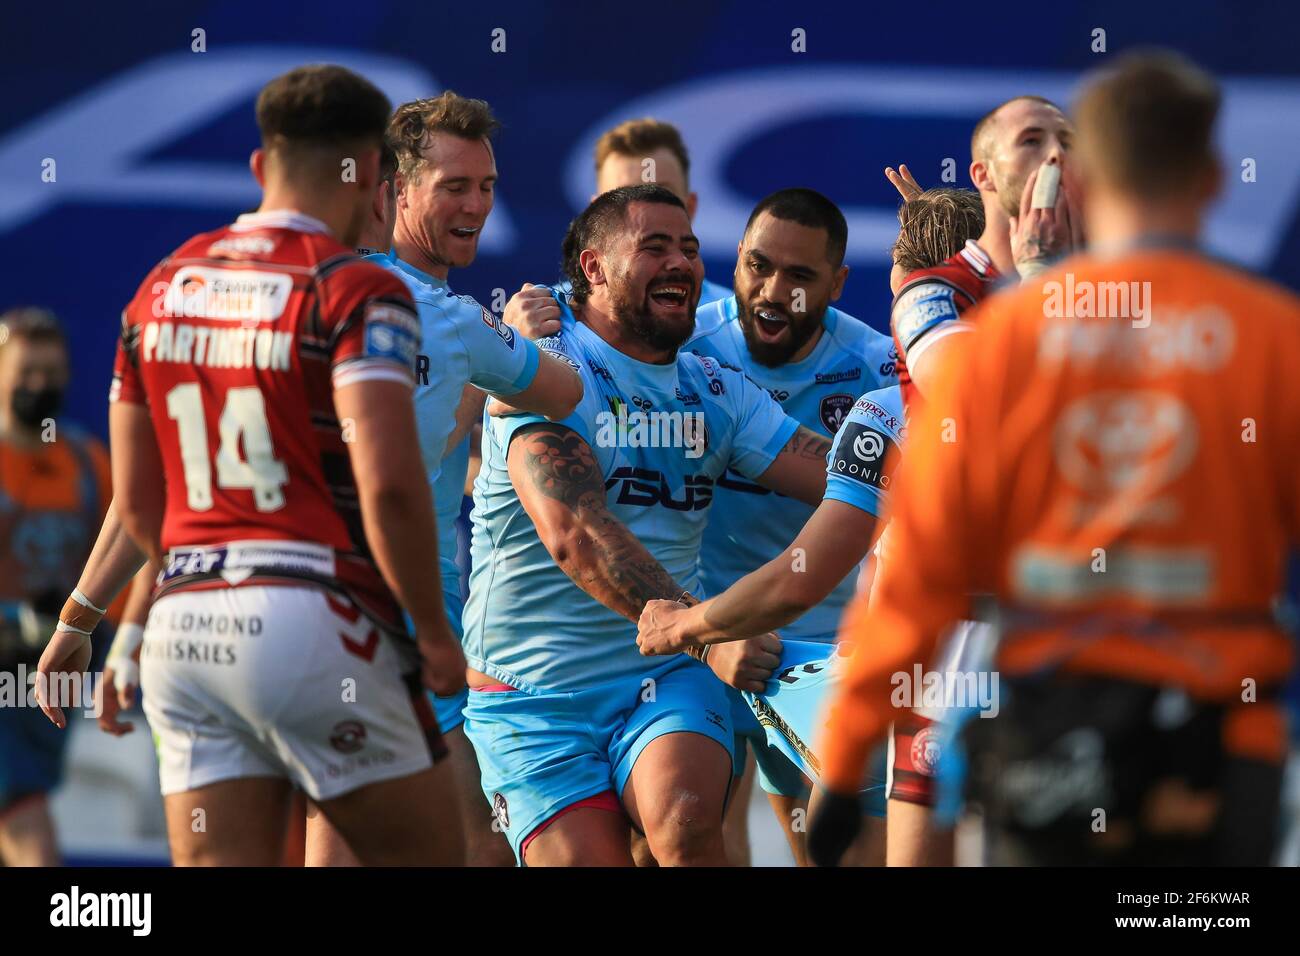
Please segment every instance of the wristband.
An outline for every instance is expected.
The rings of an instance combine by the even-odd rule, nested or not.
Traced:
[[[89,636],[104,615],[104,611],[94,605],[78,590],[74,590],[66,601],[59,615],[57,630],[78,633]]]
[[[131,660],[142,643],[145,629],[140,625],[135,623],[123,623],[118,627],[113,641],[108,653],[106,663],[113,664],[121,660]]]
[[[686,648],[684,652],[702,663],[707,663],[707,656],[712,645],[694,645]],[[676,603],[682,604],[688,607],[692,607],[702,603],[687,590],[683,590],[676,599]]]
[[[685,648],[684,652],[702,663],[707,663],[707,657],[712,645],[693,645]]]
[[[98,607],[86,597],[86,595],[77,588],[74,587],[71,595],[71,599],[84,607],[96,612],[101,616],[106,613],[106,609]]]
[[[127,687],[139,686],[139,664],[134,657],[143,640],[144,630],[138,623],[123,623],[117,630],[104,666],[114,669],[114,688],[120,695]]]

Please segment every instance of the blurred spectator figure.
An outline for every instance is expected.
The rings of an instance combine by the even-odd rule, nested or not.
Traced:
[[[61,780],[67,735],[58,731],[29,696],[27,682],[54,627],[65,598],[77,581],[111,498],[109,460],[104,444],[57,417],[70,374],[67,345],[61,326],[52,313],[39,308],[19,308],[0,315],[0,862],[7,866],[56,865],[60,858],[46,798]]]

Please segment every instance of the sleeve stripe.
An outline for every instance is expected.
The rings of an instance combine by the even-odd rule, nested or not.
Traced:
[[[408,367],[392,362],[371,359],[350,361],[336,367],[332,374],[333,388],[338,389],[366,381],[394,381],[414,388],[414,375]]]

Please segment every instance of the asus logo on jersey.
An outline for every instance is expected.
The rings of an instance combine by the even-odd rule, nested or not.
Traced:
[[[705,509],[712,503],[713,481],[706,475],[686,476],[680,499],[674,496],[663,474],[656,470],[626,466],[620,466],[606,482],[607,492],[619,485],[616,503],[644,507],[661,506],[677,511],[696,511]]]
[[[882,467],[890,442],[889,436],[859,422],[850,422],[845,428],[839,440],[832,466],[836,473],[883,490],[889,489],[890,477],[884,473]]]

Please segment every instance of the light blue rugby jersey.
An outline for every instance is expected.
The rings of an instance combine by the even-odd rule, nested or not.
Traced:
[[[422,459],[433,494],[438,530],[438,553],[445,592],[459,596],[459,573],[455,561],[457,550],[456,529],[468,467],[468,446],[447,449],[447,444],[455,425],[455,413],[466,383],[500,395],[511,395],[528,388],[536,375],[540,354],[535,344],[518,335],[470,296],[454,295],[446,281],[423,272],[391,254],[375,253],[365,257],[392,271],[404,280],[414,298],[421,326],[423,351],[417,360],[417,383],[414,396]]]
[[[855,402],[847,418],[835,436],[832,448],[827,457],[827,485],[824,499],[839,501],[856,507],[876,517],[881,517],[892,481],[892,472],[885,470],[886,457],[902,445],[906,430],[901,389],[895,385],[865,393]],[[891,469],[897,466],[891,461]]]
[[[891,338],[835,308],[829,308],[823,321],[824,332],[811,353],[802,361],[769,368],[751,358],[738,317],[736,298],[732,296],[700,310],[696,327],[713,331],[698,332],[685,347],[738,368],[775,398],[787,413],[808,428],[828,438],[834,436],[849,415],[857,395],[896,383],[896,354]],[[816,509],[800,501],[771,492],[730,471],[720,479],[715,490],[715,504],[701,552],[700,580],[706,594],[714,597],[742,577],[785,552]],[[779,632],[785,638],[809,641],[834,641],[843,607],[853,596],[856,581],[850,574],[825,600]]]
[[[642,364],[609,346],[585,324],[571,322],[561,333],[538,343],[544,350],[567,359],[582,375],[585,392],[577,411],[562,422],[590,444],[605,482],[608,507],[680,585],[695,591],[700,542],[709,513],[715,480],[728,466],[752,479],[764,473],[799,425],[750,380],[710,359],[683,351],[671,365]],[[636,625],[582,592],[555,563],[518,498],[507,472],[506,457],[510,437],[520,426],[545,420],[532,414],[485,419],[481,470],[475,484],[470,595],[464,613],[464,645],[470,666],[529,693],[571,691],[640,675],[662,665],[662,661],[641,656],[635,643]],[[645,437],[632,414],[645,411],[703,415],[703,447],[630,447]],[[627,429],[619,433],[620,409],[626,410]]]

